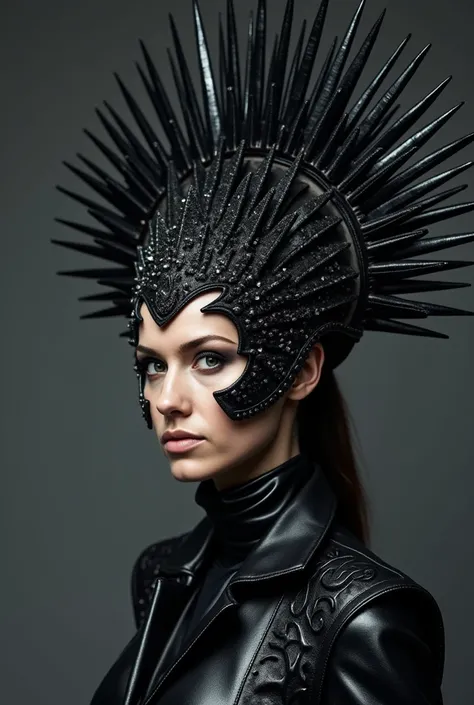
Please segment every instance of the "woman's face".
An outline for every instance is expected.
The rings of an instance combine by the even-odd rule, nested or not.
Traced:
[[[228,487],[245,481],[277,466],[299,451],[291,431],[297,402],[288,401],[285,395],[267,409],[248,419],[233,421],[224,412],[213,397],[213,392],[224,389],[236,381],[246,369],[247,356],[237,354],[238,331],[230,319],[221,313],[201,313],[200,309],[218,297],[220,290],[213,290],[194,298],[170,321],[160,328],[152,318],[145,303],[140,310],[143,321],[140,325],[137,358],[146,375],[144,394],[149,403],[154,428],[159,440],[166,431],[181,430],[200,436],[204,439],[183,452],[174,452],[162,447],[170,462],[172,474],[180,481],[199,481],[212,478],[218,488]],[[210,339],[191,346],[192,341],[205,336]]]

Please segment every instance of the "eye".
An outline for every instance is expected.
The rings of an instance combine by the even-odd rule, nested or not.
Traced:
[[[135,360],[136,366],[136,370],[141,374],[145,374],[148,376],[152,376],[160,371],[155,369],[153,372],[149,369],[151,365],[158,365],[162,363],[158,360],[153,358],[147,357],[140,358],[136,357]]]
[[[143,360],[142,363],[142,369],[146,372],[147,376],[151,376],[158,373],[160,370],[155,369],[155,370],[149,368],[153,365],[155,366],[161,363],[157,360],[153,360],[147,359],[149,360]]]
[[[198,355],[197,360],[205,359],[208,360],[212,360],[217,361],[217,364],[212,365],[212,363],[210,368],[203,368],[206,369],[220,369],[225,362],[224,358],[220,355],[210,352],[205,352]]]
[[[227,359],[225,355],[210,351],[203,351],[196,357],[196,361],[203,359],[211,362],[210,366],[204,367],[200,367],[199,369],[204,372],[217,370],[221,370],[223,366],[227,363]],[[161,373],[164,370],[158,366],[163,364],[163,362],[155,358],[146,357],[148,358],[136,358],[136,365],[138,371],[145,374],[149,377],[152,377]]]

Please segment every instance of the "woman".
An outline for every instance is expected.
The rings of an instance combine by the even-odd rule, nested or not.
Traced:
[[[78,198],[108,231],[67,223],[93,237],[98,247],[60,243],[118,264],[121,268],[67,273],[99,279],[115,291],[87,298],[112,301],[114,306],[91,316],[128,315],[142,414],[159,439],[176,479],[198,482],[196,499],[206,517],[188,533],[152,544],[137,559],[131,580],[137,630],[97,689],[92,705],[218,705],[366,703],[390,704],[441,703],[444,650],[443,620],[432,594],[369,550],[367,507],[354,460],[346,414],[334,372],[366,330],[446,337],[422,327],[397,320],[468,312],[404,298],[402,294],[456,287],[455,283],[413,278],[469,264],[410,258],[474,240],[473,234],[425,238],[430,224],[474,209],[473,203],[434,207],[460,189],[436,190],[468,165],[425,178],[426,173],[474,139],[472,135],[433,151],[419,161],[405,164],[458,108],[454,108],[413,133],[409,131],[446,85],[446,80],[395,121],[396,100],[426,54],[424,50],[376,96],[406,44],[404,40],[356,100],[350,102],[379,30],[381,16],[348,63],[363,4],[359,6],[339,47],[335,41],[311,89],[309,84],[327,9],[323,0],[305,44],[303,27],[292,61],[287,61],[293,8],[289,0],[267,74],[265,70],[265,2],[259,1],[255,24],[250,21],[246,76],[242,86],[233,6],[228,4],[227,41],[221,36],[220,82],[215,79],[198,5],[194,3],[203,107],[199,107],[176,27],[171,21],[176,54],[172,64],[186,136],[144,45],[147,72],[139,70],[170,144],[168,153],[129,91],[119,82],[147,148],[111,108],[114,123],[99,113],[121,156],[93,136],[94,141],[123,175],[123,185],[87,161],[99,180],[74,168],[115,210]]]

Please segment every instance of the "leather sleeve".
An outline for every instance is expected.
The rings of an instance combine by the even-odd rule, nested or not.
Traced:
[[[330,651],[322,692],[321,705],[442,705],[441,685],[444,662],[444,630],[441,614],[434,599],[416,591],[404,589],[387,593],[376,598],[358,612],[343,626]]]

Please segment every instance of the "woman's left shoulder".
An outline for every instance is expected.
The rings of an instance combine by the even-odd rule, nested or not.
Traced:
[[[439,705],[442,701],[441,688],[444,665],[444,628],[442,615],[438,603],[429,591],[406,573],[387,562],[357,539],[351,532],[343,529],[333,532],[323,556],[328,562],[326,570],[332,565],[334,571],[330,577],[334,583],[340,581],[350,595],[333,626],[331,642],[325,661],[325,672],[321,676],[321,702],[342,702],[346,703],[373,702],[389,705],[402,702],[409,705],[421,702]]]

